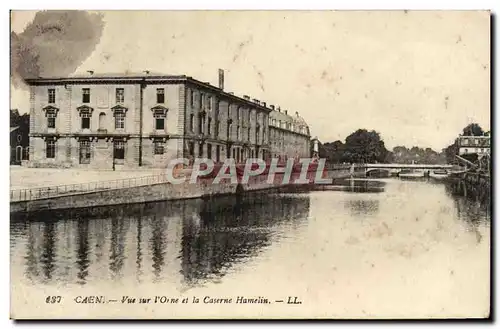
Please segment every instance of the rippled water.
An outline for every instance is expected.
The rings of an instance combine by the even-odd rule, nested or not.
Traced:
[[[38,293],[56,287],[62,291],[76,291],[83,287],[120,296],[127,289],[180,294],[265,296],[273,300],[297,295],[303,302],[303,308],[288,309],[291,315],[338,317],[439,317],[486,316],[489,308],[490,224],[489,206],[454,194],[452,189],[440,183],[387,179],[380,182],[350,182],[327,190],[289,193],[258,194],[244,201],[228,198],[209,204],[201,200],[99,208],[12,216],[11,221],[11,282],[14,294]],[[283,310],[277,314],[288,315]]]

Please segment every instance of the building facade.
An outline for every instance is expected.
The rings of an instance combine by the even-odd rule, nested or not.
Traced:
[[[286,161],[289,158],[303,158],[311,156],[310,145],[310,137],[311,139],[309,128],[304,119],[298,115],[296,111],[295,116],[289,115],[286,110],[282,111],[279,107],[275,109],[274,106],[270,106],[272,110],[269,116],[271,151],[272,156]]]
[[[30,167],[74,167],[104,169],[119,167],[142,167],[163,168],[174,158],[193,158],[204,157],[223,162],[227,158],[234,158],[236,162],[243,162],[250,157],[258,157],[266,160],[273,156],[294,156],[297,146],[301,147],[308,135],[308,129],[303,128],[302,119],[292,117],[275,110],[264,103],[246,96],[240,97],[224,91],[222,83],[217,87],[186,76],[172,76],[147,74],[133,75],[97,75],[90,71],[90,75],[65,78],[42,78],[26,80],[30,87]],[[288,122],[283,127],[274,125],[272,134],[282,142],[271,147],[270,114],[279,121]]]
[[[11,109],[10,114],[10,158],[10,164],[19,165],[24,162],[28,160],[29,152],[29,115],[26,114],[20,115],[18,109]]]
[[[458,149],[459,155],[470,154],[477,154],[481,156],[485,154],[490,154],[490,143],[491,139],[490,136],[459,136],[457,140]]]

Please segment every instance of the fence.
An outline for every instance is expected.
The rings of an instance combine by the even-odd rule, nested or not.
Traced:
[[[165,174],[161,174],[157,175],[147,176],[132,178],[115,180],[94,182],[63,185],[37,188],[10,190],[10,198],[11,202],[43,199],[56,197],[66,195],[80,194],[100,191],[105,190],[110,190],[128,188],[139,186],[144,186],[168,182],[167,175]]]
[[[45,187],[10,190],[10,202],[22,201],[26,201],[51,198],[67,195],[81,194],[95,192],[106,190],[112,190],[128,188],[140,186],[144,186],[170,182],[166,174],[159,174],[147,176],[115,180],[93,182],[73,184]],[[331,170],[348,170],[353,166],[350,164],[327,164],[324,169]],[[359,170],[365,167],[359,165],[355,165],[355,171]],[[183,171],[182,175],[190,174],[189,169]]]
[[[325,169],[330,170],[350,170],[353,165],[353,164],[344,164],[330,163],[326,163],[325,168]],[[354,164],[354,169],[356,171],[362,170],[365,168],[363,164]]]

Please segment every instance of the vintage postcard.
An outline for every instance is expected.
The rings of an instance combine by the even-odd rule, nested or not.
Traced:
[[[491,240],[490,11],[15,11],[11,13],[10,200],[10,317],[17,319],[489,319],[491,311]]]

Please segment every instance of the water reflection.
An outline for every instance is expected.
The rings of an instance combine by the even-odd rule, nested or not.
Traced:
[[[78,283],[83,284],[86,282],[86,278],[88,275],[88,269],[90,261],[88,257],[90,248],[89,245],[89,222],[85,220],[79,220],[77,226],[78,226],[77,245],[77,263],[79,272],[77,276],[79,280]]]
[[[224,276],[231,264],[242,262],[255,255],[264,248],[272,243],[274,231],[273,227],[283,222],[292,222],[305,219],[309,211],[309,198],[298,195],[267,195],[258,202],[251,204],[242,204],[238,207],[221,208],[216,216],[211,212],[200,213],[200,217],[185,216],[183,220],[182,257],[182,273],[187,284],[194,284],[210,279],[218,279]]]
[[[146,280],[156,282],[168,280],[177,275],[188,285],[196,285],[223,277],[236,264],[249,260],[277,239],[276,228],[285,225],[294,227],[307,218],[309,210],[309,199],[307,195],[295,194],[266,194],[254,197],[252,202],[229,197],[219,200],[154,203],[121,207],[104,207],[88,209],[18,214],[12,215],[11,232],[16,232],[10,248],[25,248],[24,266],[26,278],[32,282],[47,283],[76,283],[82,285],[95,281],[110,279],[116,281],[133,278],[139,282]],[[15,241],[23,239],[27,242],[23,246]]]
[[[474,193],[475,191],[467,188],[467,187],[463,181],[455,180],[446,182],[445,187],[446,193],[453,198],[458,217],[463,221],[468,223],[471,228],[486,224],[490,221],[491,211],[491,207],[489,195],[485,195],[480,193]]]
[[[330,191],[337,191],[359,193],[368,193],[383,192],[386,182],[380,180],[364,179],[334,179],[332,184],[326,185],[316,185],[312,187],[313,190]]]

